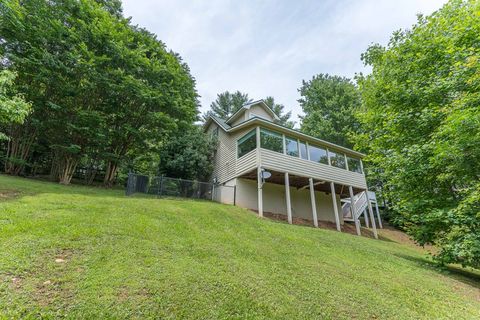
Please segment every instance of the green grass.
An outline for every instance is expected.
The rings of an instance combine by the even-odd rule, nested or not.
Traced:
[[[326,230],[291,225],[258,218],[248,210],[204,201],[140,198],[126,198],[121,191],[58,185],[44,182],[0,176],[0,314],[0,318],[90,318],[94,319],[127,318],[169,318],[208,319],[234,318],[277,319],[373,319],[480,319],[480,289],[479,274],[471,272],[439,271],[418,249],[390,241],[382,241]]]

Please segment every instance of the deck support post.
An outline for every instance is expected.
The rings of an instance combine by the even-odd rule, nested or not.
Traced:
[[[292,216],[291,203],[290,192],[289,177],[289,173],[287,172],[285,172],[285,189],[286,199],[287,215],[288,223],[291,224],[292,224]]]
[[[368,195],[368,190],[365,190],[366,194],[367,201],[368,207],[368,211],[370,216],[370,220],[372,227],[373,232],[375,239],[378,239],[378,235],[376,227],[375,219],[374,218],[373,211],[370,199]]]
[[[358,218],[355,213],[354,202],[354,196],[353,187],[351,186],[349,186],[350,201],[350,208],[352,216],[354,220],[356,231],[358,236],[361,236],[360,222]]]
[[[341,227],[340,222],[336,196],[335,190],[335,186],[334,182],[330,182],[330,186],[332,197],[333,206],[335,218],[336,227],[337,231],[341,232]]]
[[[313,181],[313,178],[309,178],[309,183],[311,202],[312,210],[312,214],[314,226],[318,228],[318,222],[316,206],[315,193]]]
[[[377,218],[379,226],[379,228],[383,229],[383,227],[381,219],[379,210],[377,201],[375,201],[375,206]]]
[[[369,228],[370,228],[370,226],[368,214],[368,203],[367,206],[364,210],[363,212],[365,220],[366,227]],[[367,198],[368,200],[368,197]]]
[[[257,169],[257,177],[258,197],[258,213],[259,217],[263,217],[263,193],[262,172],[262,168],[259,166]]]

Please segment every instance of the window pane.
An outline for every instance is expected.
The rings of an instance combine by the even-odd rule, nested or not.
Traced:
[[[255,149],[256,147],[256,129],[254,129],[248,133],[244,136],[238,140],[237,144],[238,148],[238,157],[240,157]]]
[[[303,159],[308,159],[307,152],[307,148],[306,143],[302,142],[301,141],[299,146],[300,152],[300,157]]]
[[[298,142],[297,140],[292,138],[287,137],[285,138],[286,150],[286,154],[297,157],[299,156]]]
[[[328,164],[327,152],[326,149],[320,148],[313,146],[309,145],[309,150],[310,160],[316,162],[327,164]]]
[[[360,160],[355,158],[347,157],[348,165],[349,170],[353,172],[363,173],[362,172],[360,162]]]
[[[283,140],[282,135],[268,130],[262,129],[261,128],[260,137],[261,143],[261,147],[270,150],[275,151],[281,153],[283,153]]]
[[[329,152],[331,165],[336,167],[346,169],[345,161],[345,157],[344,154],[337,153],[330,151]]]

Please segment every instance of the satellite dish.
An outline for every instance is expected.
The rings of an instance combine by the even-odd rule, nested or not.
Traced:
[[[266,171],[262,171],[261,173],[262,179],[266,179],[270,178],[272,174],[270,172]]]

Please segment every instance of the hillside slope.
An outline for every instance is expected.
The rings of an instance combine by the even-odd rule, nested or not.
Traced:
[[[36,317],[101,318],[183,318],[207,319],[230,318],[289,319],[325,318],[346,319],[441,319],[480,319],[480,283],[478,274],[445,272],[435,269],[422,252],[414,248],[390,241],[375,240],[336,232],[286,224],[259,218],[248,211],[235,207],[199,201],[140,198],[127,198],[119,191],[59,185],[0,175],[0,318]]]

